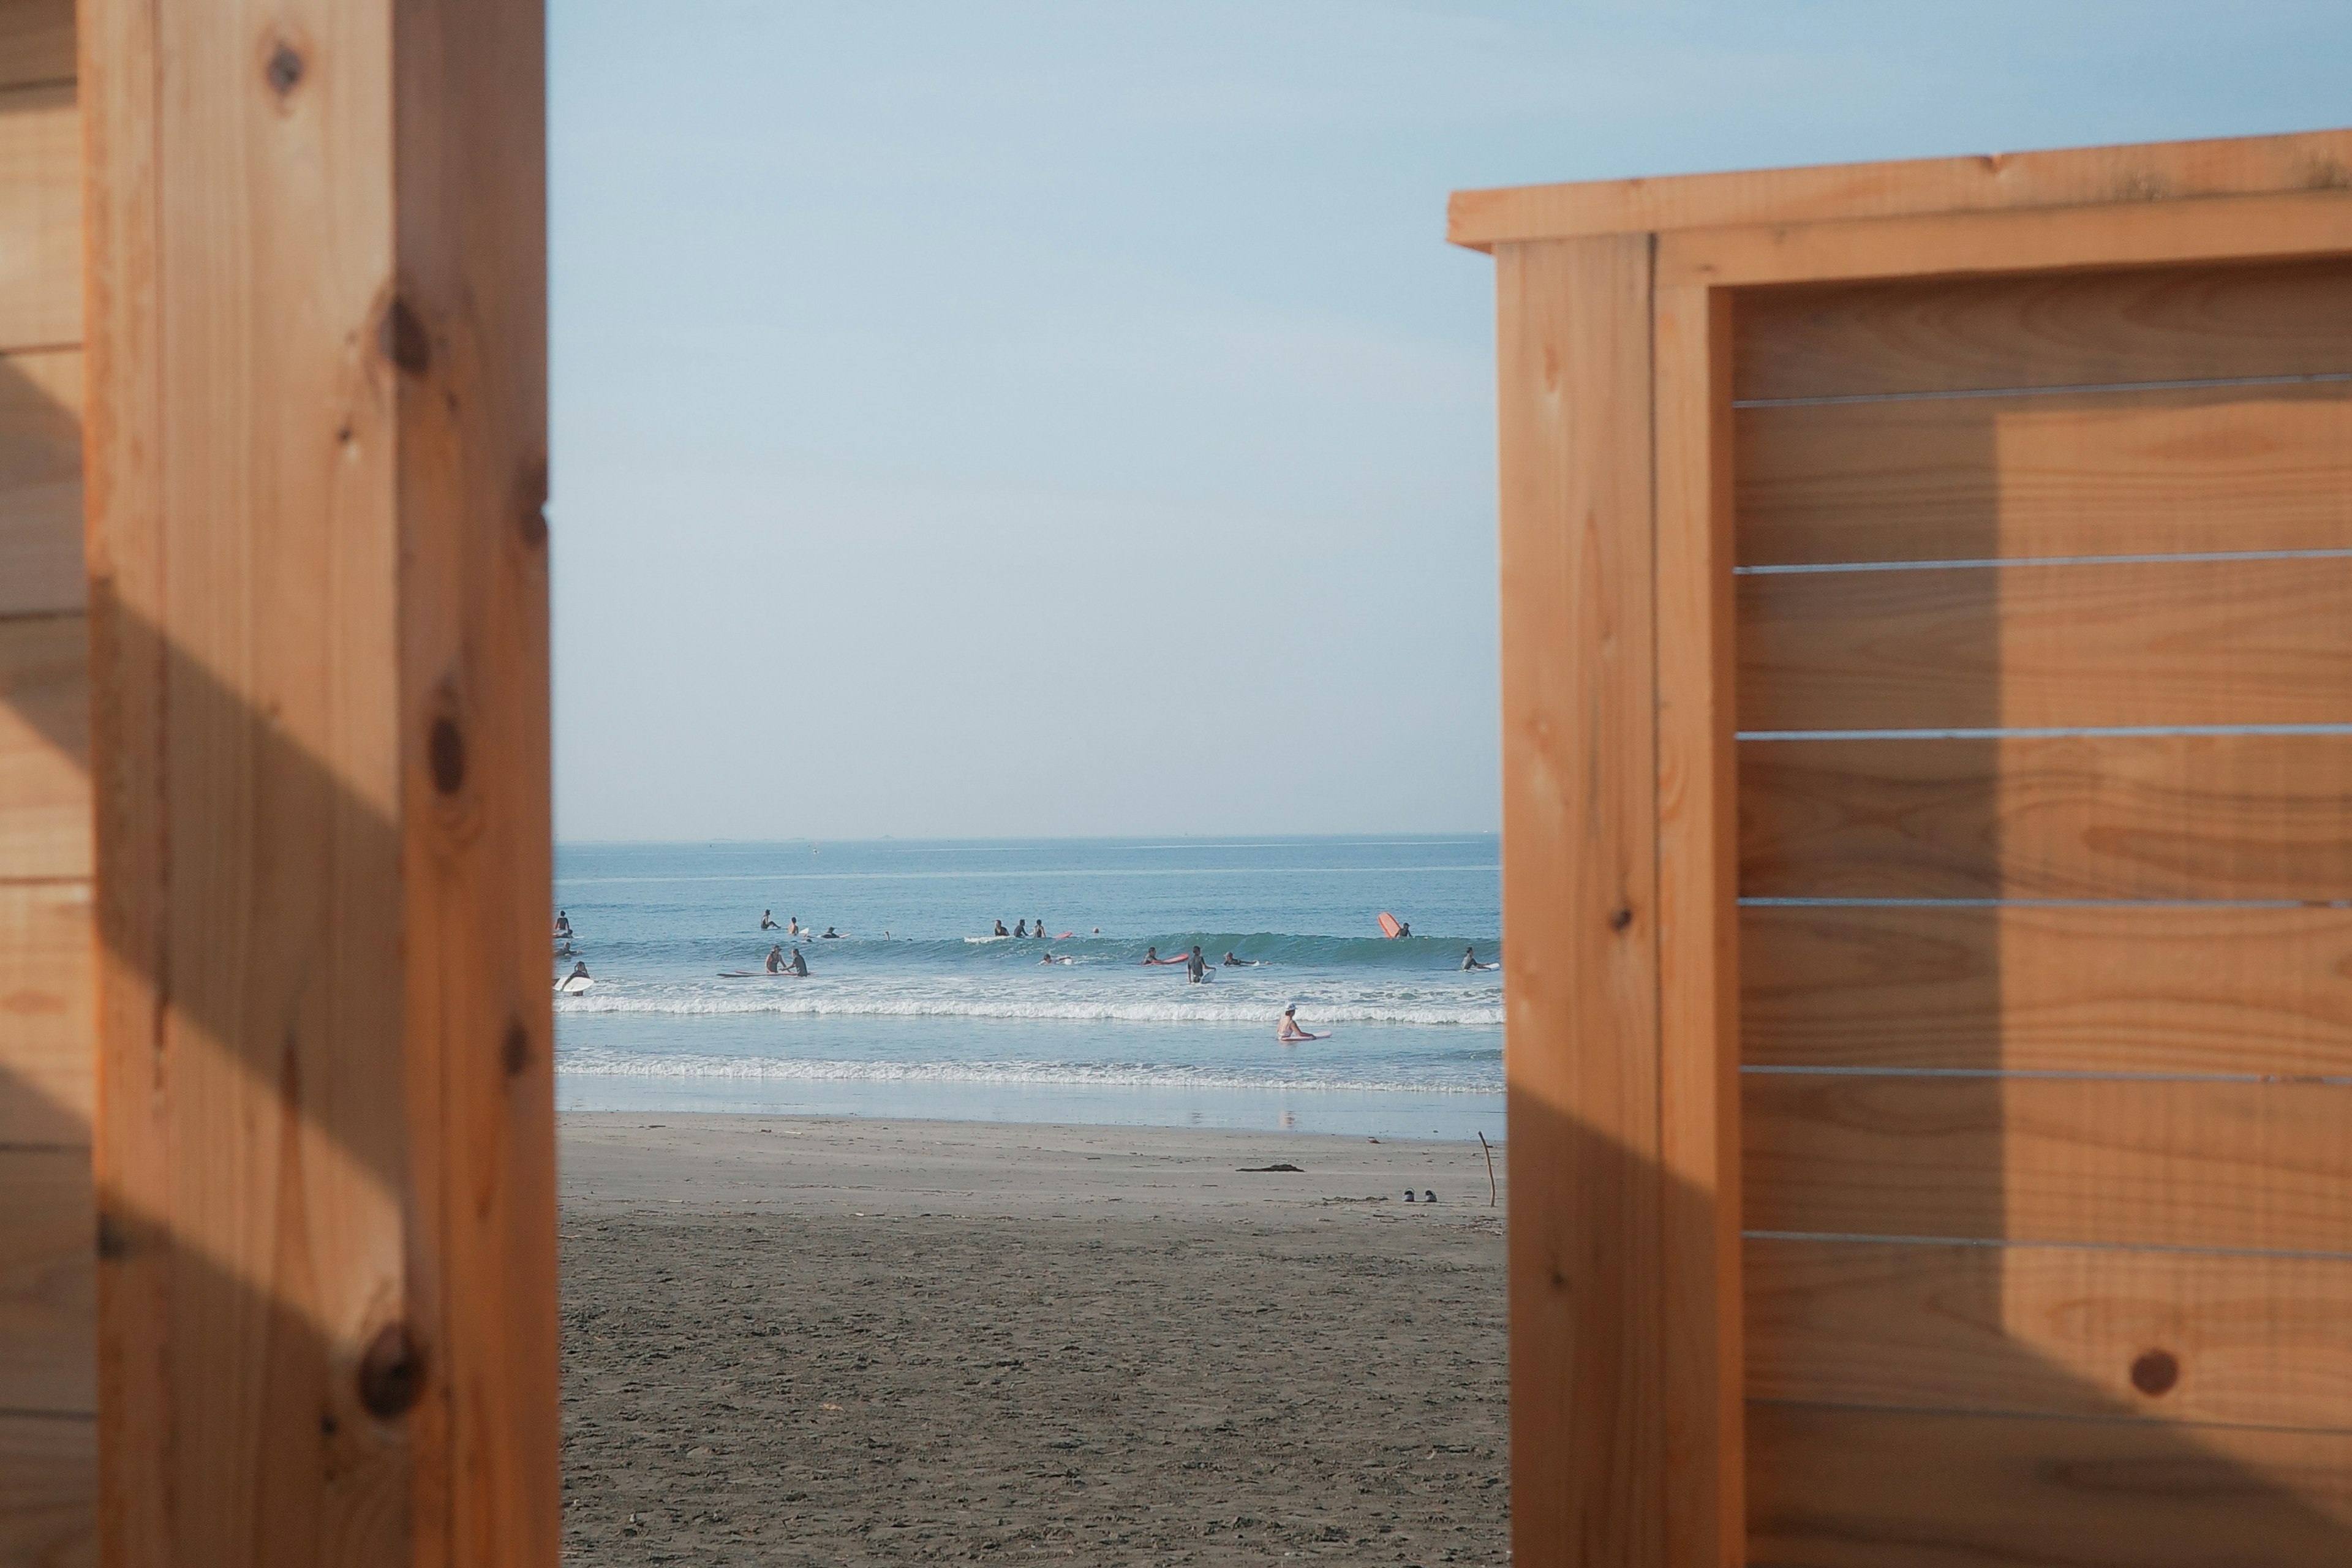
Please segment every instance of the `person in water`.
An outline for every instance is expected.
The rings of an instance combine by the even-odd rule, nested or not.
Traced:
[[[790,916],[788,920],[786,933],[788,937],[797,937],[804,934],[803,929],[798,924],[796,916]]]
[[[999,937],[1004,937],[1011,934],[1003,924],[1001,919],[994,921],[992,935]]]
[[[773,944],[765,959],[765,968],[768,973],[779,973],[784,972],[786,968],[782,942]]]
[[[1483,963],[1476,959],[1474,947],[1465,946],[1465,957],[1459,967],[1462,972],[1478,971],[1496,969],[1500,967],[1499,963]]]
[[[809,971],[805,959],[801,950],[796,945],[792,951],[788,965],[789,972],[799,977],[807,977]]]
[[[1025,939],[1029,934],[1025,920],[1015,922],[1017,923],[1013,934],[1015,939]]]
[[[1185,963],[1187,961],[1182,957],[1162,958],[1158,955],[1156,946],[1149,946],[1142,963],[1148,966],[1172,966]]]
[[[1189,955],[1184,961],[1189,984],[1202,984],[1207,980],[1207,967],[1200,946],[1196,944],[1191,948]]]
[[[1034,921],[1032,928],[1034,937],[1043,940],[1047,934],[1045,931],[1042,916]]]
[[[1277,1028],[1277,1041],[1283,1043],[1296,1043],[1329,1038],[1328,1034],[1318,1035],[1304,1030],[1296,1020],[1297,1005],[1294,1003],[1286,1006]]]
[[[592,979],[585,963],[582,961],[575,963],[574,968],[567,977],[567,981],[577,979]]]
[[[840,933],[833,927],[829,925],[827,929],[822,935],[822,939],[839,939]]]
[[[1263,961],[1242,960],[1237,958],[1230,949],[1221,962],[1223,966],[1255,966]]]
[[[759,929],[764,931],[783,929],[777,922],[773,921],[772,910],[763,910],[762,919]]]
[[[1412,929],[1409,922],[1401,921],[1397,935],[1399,939],[1409,938],[1412,935]]]
[[[568,920],[568,916],[563,910],[559,910],[552,931],[555,936],[569,939],[574,934]]]

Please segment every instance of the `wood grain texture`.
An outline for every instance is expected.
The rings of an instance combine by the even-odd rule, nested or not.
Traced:
[[[2122,202],[2306,189],[2352,180],[2352,131],[2324,131],[2299,134],[2193,141],[1459,191],[1449,201],[1449,240],[1483,250],[1507,241],[1744,224],[1766,224]]]
[[[109,1563],[553,1563],[557,1552],[551,1044],[541,941],[547,914],[543,101],[540,11],[526,4],[302,4],[225,28],[211,12],[93,0],[85,9],[81,86],[90,108],[89,504],[101,846],[100,1338],[102,1528]]]
[[[1759,1400],[1876,1407],[2110,1417],[2352,1431],[2352,1259],[2043,1247],[1994,1247],[1758,1239],[1747,1245],[1747,1388]]]
[[[70,82],[0,89],[0,352],[72,345],[81,341],[79,157],[79,121],[74,85]]]
[[[2325,374],[2352,371],[2352,258],[2329,257],[2279,262],[2241,262],[1791,286],[1741,293],[1735,322],[1735,397],[1742,400],[1881,395],[1994,388],[2039,388],[2197,379]]]
[[[83,616],[67,615],[0,619],[0,879],[87,879],[92,870],[90,789],[88,775],[89,746],[88,632]]]
[[[1510,1237],[1514,1559],[1524,1565],[1662,1563],[1665,1510],[1658,1034],[1650,291],[1647,242],[1612,239],[1506,248],[1498,258],[1501,508],[1504,919],[1515,936],[1505,960],[1509,1016],[1506,1062],[1517,1212]]]
[[[1743,742],[1741,749],[1741,889],[1744,896],[2152,899],[2336,900],[2352,889],[2352,736],[2250,736]]]
[[[2143,907],[1860,908],[1778,906],[1741,911],[1742,1056],[1750,1066],[2352,1077],[2352,910]]]
[[[2146,1423],[1884,1412],[1758,1404],[1750,1406],[1751,1503],[1748,1562],[1755,1568],[2303,1568],[2352,1559],[2352,1436]]]
[[[2352,1112],[2352,1084],[1749,1073],[1743,1078],[1745,1224],[1748,1231],[2352,1253],[2352,1143],[2343,1134]]]
[[[0,1560],[16,1568],[98,1568],[95,1428],[89,1418],[38,1416],[0,1412]]]
[[[2326,724],[2352,722],[2352,558],[2205,561],[1759,575],[1739,579],[1739,725],[1744,731],[1861,730]]]
[[[0,883],[0,1144],[85,1144],[89,1141],[94,1091],[95,965],[91,887],[85,880]]]
[[[87,602],[83,563],[82,484],[79,435],[82,371],[80,350],[0,356],[0,616],[82,609]]]
[[[546,948],[552,880],[549,706],[547,289],[543,7],[533,0],[431,0],[395,11],[397,225],[403,297],[430,342],[430,360],[398,375],[402,837],[409,1086],[416,1201],[436,1228],[417,1255],[416,1295],[436,1315],[444,1371],[416,1419],[416,1437],[439,1462],[421,1468],[414,1529],[421,1562],[553,1566],[561,1551],[553,1031]],[[436,736],[446,726],[459,738],[463,776],[452,779]]]
[[[85,1145],[41,1146],[0,1144],[0,1412],[95,1415],[95,1216],[89,1152]]]
[[[76,74],[74,0],[0,0],[0,89],[70,81]]]
[[[1667,1512],[1664,1561],[1689,1568],[1736,1566],[1744,1539],[1740,1300],[1737,787],[1731,700],[1735,688],[1729,398],[1730,299],[1712,290],[1660,293],[1655,305],[1658,900],[1661,1157],[1666,1185],[1663,1245]]]
[[[1737,411],[1739,560],[1743,565],[2331,549],[2352,548],[2352,384],[2316,384],[1767,406]]]
[[[2292,193],[2224,197],[2194,202],[2129,204],[1684,230],[1659,236],[1656,275],[1662,286],[1748,287],[1975,274],[2000,275],[2079,268],[2254,262],[2338,256],[2352,250],[2352,183]]]

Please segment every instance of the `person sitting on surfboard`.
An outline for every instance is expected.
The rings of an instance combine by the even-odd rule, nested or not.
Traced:
[[[1027,922],[1024,920],[1017,922],[1013,934],[1016,939],[1024,939],[1028,936]]]
[[[1263,961],[1242,960],[1237,958],[1230,949],[1221,962],[1223,966],[1255,966]]]
[[[1044,939],[1047,934],[1045,931],[1042,916],[1033,922],[1032,934],[1038,939]]]
[[[760,927],[762,931],[782,929],[772,919],[772,910],[764,910]]]
[[[558,937],[570,938],[574,934],[564,910],[559,910],[553,929],[553,934]]]
[[[1004,937],[1010,934],[1003,924],[1001,919],[997,919],[994,922],[992,934],[998,937]]]
[[[1489,970],[1500,968],[1499,963],[1483,963],[1476,960],[1474,947],[1465,947],[1465,957],[1459,968],[1464,972]]]
[[[1296,1043],[1329,1038],[1328,1034],[1318,1035],[1305,1031],[1297,1023],[1296,1017],[1297,1005],[1294,1003],[1286,1006],[1277,1028],[1277,1041],[1283,1043]]]
[[[803,934],[803,930],[798,924],[796,916],[790,916],[788,920],[788,924],[786,931],[788,936],[796,937]]]
[[[772,945],[765,960],[765,968],[768,973],[777,973],[784,972],[787,966],[783,958],[782,942],[778,942]]]
[[[834,927],[828,926],[826,931],[823,933],[823,939],[838,939],[840,934]]]

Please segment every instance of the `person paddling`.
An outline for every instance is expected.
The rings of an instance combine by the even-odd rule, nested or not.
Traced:
[[[1486,963],[1479,962],[1475,957],[1475,947],[1466,946],[1464,959],[1458,969],[1465,972],[1499,969],[1499,963]]]

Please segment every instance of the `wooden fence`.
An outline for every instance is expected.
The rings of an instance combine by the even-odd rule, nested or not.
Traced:
[[[1835,1568],[2213,1568],[2352,1562],[2352,132],[1493,192],[1454,197],[1451,237],[1495,255],[1499,307],[1512,1247],[1514,1520],[1518,1563]]]

